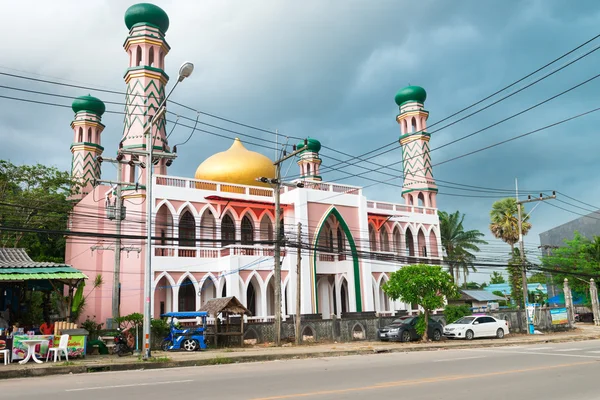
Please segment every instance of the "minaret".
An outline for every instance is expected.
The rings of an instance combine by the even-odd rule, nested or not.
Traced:
[[[309,181],[322,181],[322,177],[319,175],[320,171],[319,171],[322,160],[319,157],[319,152],[321,148],[321,144],[318,140],[308,137],[306,147],[304,141],[302,141],[297,144],[297,149],[304,149],[300,154],[300,159],[297,163],[300,168],[301,179]]]
[[[124,77],[127,87],[124,128],[122,147],[130,149],[146,149],[146,140],[143,134],[165,96],[165,88],[169,78],[164,71],[165,65],[164,59],[170,49],[165,40],[164,36],[169,26],[169,19],[166,13],[160,8],[152,4],[140,3],[129,7],[125,14],[125,23],[130,32],[124,44],[124,48],[129,56],[129,65]],[[168,150],[165,132],[165,120],[164,116],[152,129],[154,148],[159,151]],[[145,185],[146,174],[141,172],[138,166],[132,165],[124,165],[123,172],[123,181]],[[155,166],[154,174],[166,174],[166,160],[162,159]],[[125,156],[129,159],[133,156]]]
[[[101,174],[100,165],[95,158],[101,155],[104,149],[101,145],[101,134],[105,127],[101,122],[101,117],[105,111],[105,104],[100,100],[94,97],[88,95],[76,98],[72,104],[72,109],[75,113],[75,117],[71,124],[73,130],[74,136],[73,144],[71,145],[72,159],[72,164],[71,175],[78,184],[78,188],[74,188],[73,192],[70,198],[73,200],[80,200],[93,190],[93,181],[99,179]]]
[[[399,108],[399,113],[396,119],[400,126],[401,134],[399,141],[402,147],[403,167],[404,178],[402,190],[402,195],[407,205],[431,207],[436,207],[437,186],[433,177],[429,146],[430,134],[426,132],[426,123],[429,113],[423,108],[427,96],[425,90],[418,86],[409,86],[399,90],[395,97],[395,101]]]

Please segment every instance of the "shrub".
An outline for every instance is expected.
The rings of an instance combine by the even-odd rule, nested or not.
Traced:
[[[447,324],[452,323],[463,317],[471,314],[471,308],[467,305],[461,305],[455,306],[451,305],[447,305],[444,310],[444,314]]]

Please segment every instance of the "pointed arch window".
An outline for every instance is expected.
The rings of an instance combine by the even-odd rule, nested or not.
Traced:
[[[140,66],[142,61],[142,50],[141,46],[138,46],[136,50],[136,66]]]
[[[221,222],[221,242],[223,247],[234,244],[235,242],[235,238],[236,230],[234,222],[230,215],[226,214],[223,218]]]
[[[182,216],[179,223],[179,245],[183,247],[195,247],[196,241],[196,235],[195,218],[190,212],[186,210]]]
[[[250,218],[247,215],[243,217],[241,224],[241,245],[254,245],[254,229],[253,224]]]
[[[417,131],[417,123],[415,118],[413,117],[411,120],[411,133],[413,133]]]
[[[149,51],[149,56],[148,65],[152,67],[154,66],[154,49],[152,46]]]
[[[83,143],[83,131],[82,127],[80,127],[78,133],[78,139],[77,141],[81,143],[82,141]]]
[[[87,141],[88,143],[92,143],[93,142],[92,137],[92,129],[90,128],[88,128],[87,135]]]

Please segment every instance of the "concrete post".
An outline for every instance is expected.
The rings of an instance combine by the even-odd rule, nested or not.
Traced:
[[[574,319],[574,312],[572,298],[572,293],[567,278],[564,279],[564,284],[563,289],[564,291],[565,305],[567,309],[567,313],[569,322],[569,327],[571,328],[573,327]]]
[[[599,326],[600,324],[600,309],[599,305],[597,287],[595,282],[593,278],[591,279],[590,280],[590,293],[592,304],[592,308],[594,321],[594,325]]]

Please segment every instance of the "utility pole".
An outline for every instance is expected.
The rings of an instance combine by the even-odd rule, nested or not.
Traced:
[[[539,202],[557,198],[554,190],[552,196],[543,197],[542,192],[538,198],[532,198],[529,195],[527,200],[520,201],[518,198],[518,185],[517,188],[517,208],[518,220],[519,242],[519,248],[522,271],[522,286],[524,307],[526,315],[529,334],[534,334],[534,327],[528,311],[528,293],[525,257],[525,251],[524,246],[522,224],[523,224],[522,205],[526,203]],[[528,214],[525,219],[530,215]]]
[[[303,148],[297,149],[295,145],[292,152],[287,154],[284,148],[282,157],[274,162],[276,169],[276,175],[274,179],[270,179],[267,177],[259,177],[255,180],[265,183],[270,183],[274,191],[275,219],[276,223],[275,230],[274,255],[275,301],[275,345],[280,347],[281,341],[281,322],[282,318],[281,309],[281,258],[280,221],[282,216],[280,204],[281,186],[288,186],[301,188],[305,185],[301,182],[295,184],[291,184],[283,183],[281,177],[281,164],[285,161],[293,157],[302,152],[309,142],[305,139]]]
[[[119,155],[125,154],[141,156],[145,156],[146,180],[146,229],[147,237],[145,258],[143,325],[144,349],[143,359],[148,360],[151,356],[151,318],[152,312],[151,308],[152,268],[152,221],[153,201],[152,194],[154,162],[155,158],[159,164],[162,159],[167,159],[167,167],[176,157],[175,153],[164,151],[154,152],[154,141],[153,128],[166,112],[166,105],[167,101],[179,83],[192,74],[194,67],[192,63],[186,62],[179,68],[179,73],[178,80],[163,100],[160,103],[155,114],[151,118],[142,135],[146,140],[146,148],[143,150],[134,150],[119,148]]]
[[[116,235],[114,248],[102,246],[92,246],[91,250],[114,250],[114,264],[113,277],[112,300],[112,315],[113,321],[120,316],[120,276],[121,254],[122,250],[142,252],[140,248],[130,248],[126,249],[122,247],[121,236],[120,238],[122,222],[126,216],[126,211],[122,199],[122,186],[132,184],[120,181],[122,173],[122,165],[128,162],[122,160],[122,157],[118,157],[117,159],[98,157],[95,160],[100,163],[105,162],[109,162],[117,165],[117,181],[101,180],[96,180],[95,184],[103,183],[115,186],[115,202],[112,206],[107,200],[106,211],[108,220],[115,219],[116,225]],[[139,164],[139,162],[134,163]]]
[[[116,185],[116,197],[115,208],[116,226],[115,253],[115,261],[113,278],[112,305],[112,311],[113,321],[120,316],[120,276],[121,254],[121,241],[120,237],[121,233],[122,209],[122,194],[121,185]],[[122,164],[118,161],[117,166],[117,180],[121,179]]]
[[[597,286],[593,278],[591,278],[590,281],[590,294],[591,298],[594,323],[595,327],[600,325],[600,308],[598,299],[598,295]]]
[[[302,225],[299,221],[298,226],[297,239],[298,243],[297,250],[297,269],[296,271],[297,275],[296,298],[296,321],[295,331],[296,345],[300,345],[301,323],[301,262],[302,256],[301,252],[302,248],[301,243],[302,243],[301,236],[302,229]]]

